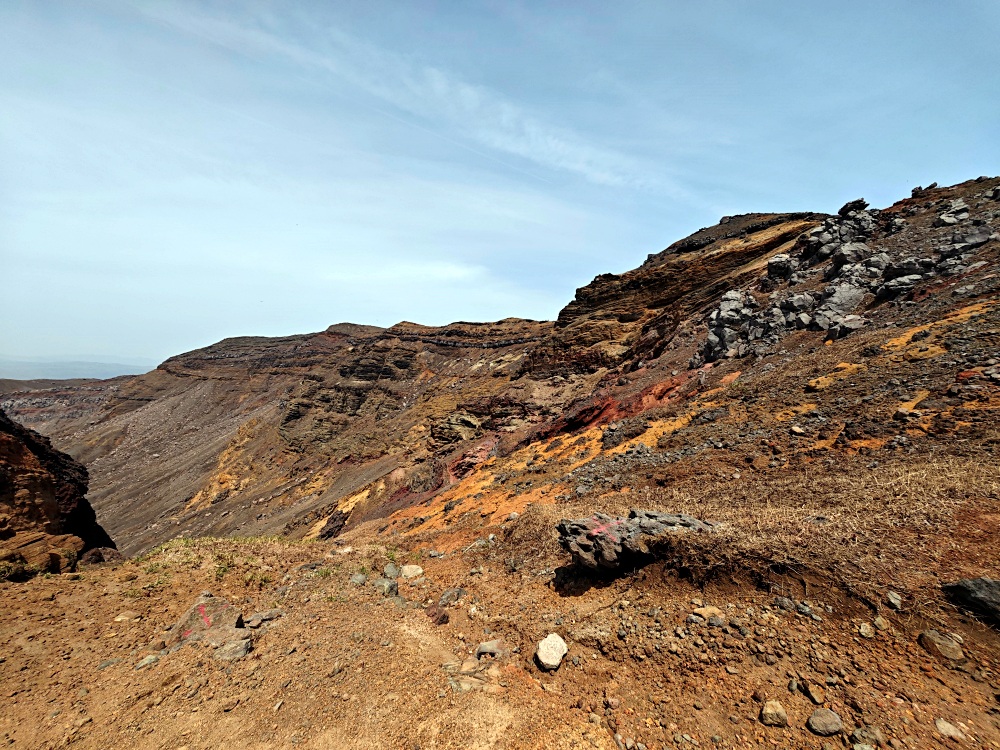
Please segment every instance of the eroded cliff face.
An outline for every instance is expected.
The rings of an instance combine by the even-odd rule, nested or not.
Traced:
[[[300,337],[232,339],[169,359],[146,376],[5,394],[4,406],[89,466],[98,516],[131,553],[180,535],[243,535],[334,536],[366,523],[376,535],[451,533],[456,541],[531,507],[590,497],[599,505],[621,493],[670,486],[694,476],[746,476],[863,454],[990,445],[996,433],[995,335],[1000,178],[920,191],[882,211],[854,201],[836,214],[758,214],[730,217],[669,247],[629,273],[596,277],[551,323],[515,319],[434,327],[403,323],[385,329],[345,324]]]
[[[65,454],[53,449],[48,439],[17,424],[0,410],[0,575],[7,577],[25,573],[45,571],[58,572],[73,567],[83,552],[93,548],[114,548],[114,542],[97,522],[94,510],[86,499],[88,476],[86,468]]]

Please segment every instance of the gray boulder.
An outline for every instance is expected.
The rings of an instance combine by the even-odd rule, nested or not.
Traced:
[[[841,315],[851,312],[863,299],[865,292],[863,288],[853,284],[843,283],[830,286],[825,291],[824,299],[820,309]]]
[[[918,275],[923,273],[924,269],[921,263],[914,257],[907,257],[891,264],[885,269],[885,278],[889,280],[910,275]]]
[[[833,262],[835,267],[841,267],[850,264],[858,263],[871,255],[871,250],[866,244],[857,242],[849,242],[842,245],[833,256]]]
[[[835,340],[843,338],[865,326],[868,321],[863,317],[856,315],[847,315],[836,321],[828,328],[827,335],[827,339],[831,340]]]
[[[821,708],[813,712],[807,722],[807,727],[814,733],[821,736],[831,736],[843,731],[843,723],[841,717],[831,709]]]
[[[973,249],[981,246],[987,243],[990,239],[992,235],[990,227],[986,225],[980,225],[963,232],[956,232],[953,237],[953,246],[961,246],[964,248]]]
[[[865,268],[871,271],[880,272],[884,271],[889,265],[891,261],[890,256],[884,252],[880,252],[866,259],[863,264]]]
[[[231,641],[222,645],[213,652],[213,659],[221,661],[234,661],[244,657],[251,651],[251,639],[244,639],[243,640]]]
[[[396,580],[388,578],[380,578],[372,581],[372,586],[385,597],[395,597],[398,593],[398,585]]]
[[[986,622],[996,627],[1000,627],[1000,581],[985,577],[971,579],[965,579],[943,586],[943,590],[950,600],[963,609],[981,618]]]
[[[781,309],[789,311],[798,312],[808,311],[814,307],[816,303],[816,299],[809,293],[799,293],[793,295],[782,301],[779,305]]]
[[[779,279],[783,280],[788,279],[797,268],[798,264],[792,257],[786,254],[778,254],[768,260],[767,269],[768,276],[773,279]]]
[[[168,647],[193,638],[197,639],[210,630],[215,634],[234,631],[244,631],[244,622],[241,612],[223,598],[214,596],[205,591],[173,626],[165,640]]]

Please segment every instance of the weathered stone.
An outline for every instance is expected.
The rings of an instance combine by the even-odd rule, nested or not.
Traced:
[[[363,586],[367,581],[367,576],[362,573],[356,573],[351,575],[350,580],[350,584],[357,586]]]
[[[877,747],[881,747],[887,744],[886,738],[880,729],[870,726],[856,728],[851,734],[850,738],[853,743]]]
[[[713,617],[723,617],[723,611],[714,606],[703,606],[696,609],[692,612],[705,620],[707,620]]]
[[[282,610],[276,609],[269,610],[255,613],[246,619],[246,626],[250,628],[258,628],[265,623],[278,619],[284,614]]]
[[[788,719],[786,711],[780,702],[776,700],[766,700],[761,708],[760,717],[761,723],[767,726],[780,727],[784,727],[788,726]]]
[[[392,562],[385,564],[383,571],[383,574],[385,578],[393,579],[398,578],[400,574],[400,570],[399,566]]]
[[[445,590],[439,598],[438,605],[443,608],[455,603],[465,596],[466,592],[464,589],[458,587]]]
[[[891,297],[911,289],[922,280],[922,275],[907,275],[887,282],[880,287],[876,293],[876,296],[881,299]]]
[[[812,702],[817,705],[822,705],[825,701],[826,697],[824,688],[818,684],[810,683],[806,689],[806,693]]]
[[[476,652],[476,657],[479,658],[486,656],[499,657],[502,653],[502,644],[500,639],[494,639],[492,640],[483,642],[478,645]]]
[[[614,518],[598,512],[588,518],[570,520],[564,519],[557,525],[562,548],[571,554],[575,564],[594,569],[614,569],[623,564],[643,562],[653,556],[653,550],[659,538],[669,533],[693,531],[710,532],[714,530],[713,524],[685,515],[632,510],[627,518]]]
[[[826,708],[820,708],[813,712],[807,721],[807,727],[814,733],[821,736],[831,736],[842,731],[843,727],[843,723],[840,716],[835,712]]]
[[[868,639],[874,638],[876,634],[875,630],[871,624],[867,622],[862,622],[858,628],[858,632],[861,637]]]
[[[421,566],[413,564],[409,565],[403,565],[400,569],[400,575],[405,579],[420,578],[423,574],[423,570]]]
[[[226,643],[215,649],[213,653],[213,658],[220,661],[233,661],[244,657],[251,651],[251,640],[247,638]]]
[[[959,644],[951,638],[942,634],[936,630],[930,629],[922,632],[918,637],[918,641],[922,647],[932,655],[944,661],[959,661],[964,660],[965,656],[963,651]]]
[[[393,597],[398,595],[398,584],[394,579],[388,578],[380,578],[372,581],[372,586],[385,597]]]
[[[141,670],[154,664],[159,661],[159,655],[150,655],[145,657],[136,664],[134,668],[136,670]]]
[[[893,591],[889,591],[886,596],[886,600],[889,607],[898,611],[902,609],[903,605],[903,601],[901,595]]]
[[[221,646],[231,642],[252,638],[252,631],[246,628],[235,628],[223,625],[192,634],[188,640],[193,641],[201,642],[213,647]]]
[[[941,718],[937,718],[935,721],[935,726],[938,732],[943,736],[949,739],[960,740],[965,740],[966,736],[960,729],[949,722]]]
[[[1000,582],[986,577],[972,579],[965,579],[943,586],[944,592],[955,604],[969,612],[978,616],[996,627],[1000,626]]]
[[[774,606],[785,611],[794,611],[796,606],[794,601],[787,597],[781,596],[776,596],[774,600]]]
[[[971,249],[979,247],[989,241],[992,233],[990,227],[986,225],[972,227],[972,228],[965,232],[957,232],[953,242],[966,246]]]
[[[170,630],[166,640],[168,646],[177,644],[194,636],[215,628],[242,629],[244,624],[242,614],[225,599],[215,596],[205,591],[191,607],[175,624]]]
[[[767,268],[768,276],[775,279],[788,279],[797,267],[797,262],[786,254],[777,254],[768,260]]]
[[[538,643],[535,656],[540,666],[546,670],[553,670],[558,669],[564,657],[569,650],[564,640],[556,633],[551,633]]]

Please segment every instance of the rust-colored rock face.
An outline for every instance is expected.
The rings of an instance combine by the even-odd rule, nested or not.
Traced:
[[[73,566],[81,553],[96,547],[114,547],[114,543],[97,521],[95,513],[86,498],[88,474],[82,465],[65,454],[53,449],[48,439],[17,424],[0,410],[0,571],[8,575],[33,571],[60,571]]]

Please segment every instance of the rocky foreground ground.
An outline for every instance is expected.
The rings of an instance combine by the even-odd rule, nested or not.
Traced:
[[[0,677],[4,699],[0,735],[11,747],[181,747],[438,748],[892,747],[995,746],[1000,742],[1000,680],[996,634],[958,609],[930,607],[907,591],[881,590],[877,599],[859,599],[808,577],[774,577],[769,590],[730,578],[696,586],[659,561],[612,577],[595,578],[572,564],[556,545],[516,571],[512,559],[526,553],[515,527],[547,520],[528,516],[466,550],[400,550],[377,545],[214,540],[175,543],[139,559],[4,585]]]

